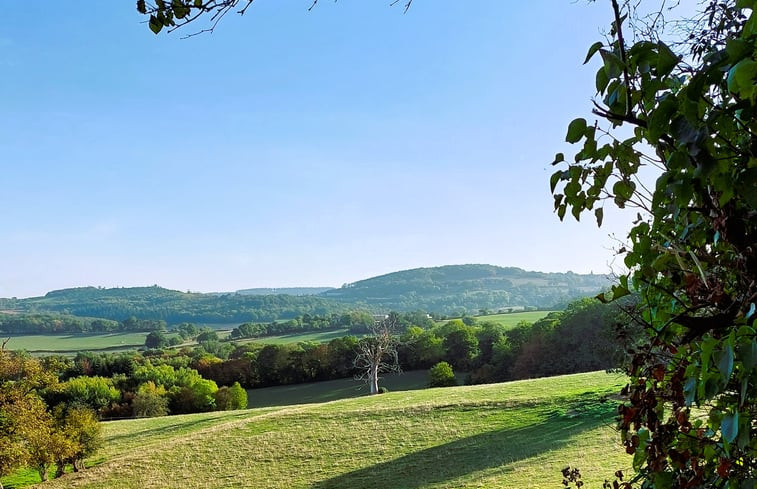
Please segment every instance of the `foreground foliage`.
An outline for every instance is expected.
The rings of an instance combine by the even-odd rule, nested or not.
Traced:
[[[556,209],[561,219],[569,210],[576,218],[591,210],[601,226],[604,204],[609,200],[619,207],[637,207],[640,212],[623,251],[629,272],[614,289],[615,298],[635,288],[642,298],[637,318],[646,325],[647,339],[632,350],[627,404],[620,409],[620,426],[627,452],[634,455],[635,478],[616,482],[625,487],[706,487],[753,488],[757,482],[757,344],[755,317],[757,294],[757,32],[756,1],[705,2],[703,13],[680,24],[664,24],[664,16],[638,17],[633,5],[612,2],[615,17],[608,41],[592,45],[587,60],[599,52],[603,63],[596,76],[599,100],[594,111],[605,125],[576,118],[568,127],[567,142],[584,144],[571,163],[564,164],[560,153],[554,162],[565,166],[551,177]],[[656,183],[645,185],[642,168],[651,166],[659,171]],[[665,37],[683,30],[684,36],[675,44]]]
[[[75,472],[83,468],[83,460],[94,453],[101,445],[100,427],[94,412],[87,407],[73,403],[59,402],[48,404],[43,398],[62,389],[57,377],[38,360],[9,352],[0,346],[0,476],[6,475],[20,468],[31,467],[37,471],[41,480],[46,480],[51,467],[57,466],[56,476],[62,475],[69,464]]]

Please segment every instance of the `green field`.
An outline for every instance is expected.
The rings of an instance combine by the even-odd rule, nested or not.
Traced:
[[[328,342],[334,339],[346,336],[354,336],[361,337],[366,335],[350,333],[348,329],[340,329],[336,330],[309,332],[288,334],[275,336],[268,336],[248,339],[236,340],[239,343],[248,343],[252,342],[268,344],[283,344],[304,342],[308,341],[312,342],[323,343]]]
[[[381,488],[395,489],[528,487],[537,488],[560,488],[562,468],[567,465],[579,465],[588,487],[600,487],[603,480],[630,463],[611,427],[615,407],[612,401],[603,401],[606,395],[616,392],[625,379],[617,375],[590,373],[500,384],[397,392],[319,404],[113,422],[105,423],[106,444],[92,469],[44,484],[48,488],[182,488],[186,487],[340,489]]]
[[[12,350],[25,350],[31,353],[41,354],[58,353],[76,353],[82,351],[116,351],[133,349],[144,346],[147,333],[137,332],[126,332],[128,333],[70,334],[33,335],[7,335],[11,338],[6,347]]]
[[[552,311],[527,311],[523,312],[520,312],[474,316],[478,324],[485,322],[493,322],[499,324],[507,329],[510,329],[514,327],[519,323],[523,321],[532,323],[544,317]],[[437,321],[437,324],[443,324],[451,319],[447,319],[445,320]],[[460,319],[458,318],[450,318],[453,319]]]
[[[352,379],[340,379],[336,380],[262,388],[248,390],[248,407],[252,408],[323,402],[359,397],[367,394],[367,388],[366,383]],[[428,380],[428,370],[418,370],[397,374],[387,375],[378,383],[382,387],[386,387],[390,392],[422,389],[426,388]],[[465,376],[464,374],[457,374],[458,380],[461,384]]]

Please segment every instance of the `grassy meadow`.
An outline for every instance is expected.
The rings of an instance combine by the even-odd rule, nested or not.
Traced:
[[[364,396],[368,393],[367,385],[363,382],[352,379],[340,379],[327,381],[279,386],[248,390],[248,407],[252,408],[326,402]],[[387,375],[379,381],[379,386],[387,388],[390,392],[397,391],[417,390],[426,388],[428,381],[428,370],[419,370]],[[464,380],[465,374],[456,374],[459,384]]]
[[[385,488],[399,489],[524,487],[535,488],[559,488],[564,465],[579,465],[588,487],[597,487],[617,469],[630,465],[611,426],[615,407],[613,402],[603,400],[624,382],[624,377],[597,372],[499,384],[396,392],[323,403],[112,422],[104,423],[106,442],[90,470],[46,483],[43,488],[99,488],[108,489],[165,488],[283,488],[338,489]]]
[[[488,322],[494,322],[508,329],[514,328],[519,323],[523,321],[532,323],[544,317],[552,311],[526,311],[520,312],[488,315],[482,316],[476,316],[476,318],[479,323]]]
[[[363,334],[350,333],[347,328],[334,330],[308,332],[269,336],[254,338],[235,340],[238,343],[249,343],[251,342],[269,344],[284,344],[304,342],[308,342],[325,343],[337,338],[350,335],[359,337],[366,336]]]
[[[31,353],[38,354],[66,353],[73,354],[82,351],[116,351],[133,349],[144,346],[147,333],[139,332],[128,332],[124,333],[59,334],[39,335],[6,335],[11,338],[6,347],[12,350],[25,350]]]

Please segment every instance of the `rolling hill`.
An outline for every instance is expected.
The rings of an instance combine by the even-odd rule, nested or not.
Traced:
[[[565,465],[580,466],[587,486],[597,487],[616,470],[630,465],[611,427],[615,405],[605,397],[617,391],[624,377],[602,373],[591,373],[499,384],[401,392],[316,404],[110,422],[105,424],[106,443],[93,468],[46,483],[45,488],[94,488],[113,489],[209,487],[215,488],[348,489],[382,487],[400,489],[507,487],[557,488],[562,480],[560,471]]]
[[[22,299],[0,299],[0,314],[31,314],[50,313],[122,321],[131,317],[147,320],[163,320],[170,324],[185,322],[237,324],[245,322],[268,322],[280,319],[289,319],[306,314],[315,315],[337,314],[352,310],[364,310],[378,312],[420,310],[448,315],[479,312],[482,308],[493,311],[524,308],[545,309],[560,308],[570,300],[597,293],[611,284],[607,276],[590,274],[529,272],[518,268],[505,268],[488,265],[451,265],[402,271],[363,280],[334,289],[320,288],[288,288],[289,294],[265,294],[266,290],[279,292],[283,289],[250,289],[228,293],[198,293],[170,290],[156,286],[124,288],[83,287],[51,291],[44,296]]]
[[[605,275],[565,273],[550,273],[527,271],[518,268],[473,264],[422,268],[396,272],[363,280],[324,292],[320,296],[350,303],[364,303],[370,306],[401,311],[417,309],[445,313],[476,312],[480,309],[498,310],[513,307],[559,308],[569,300],[597,293],[611,284],[610,278]]]

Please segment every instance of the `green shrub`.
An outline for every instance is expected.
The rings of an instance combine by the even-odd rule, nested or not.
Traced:
[[[454,373],[450,364],[443,361],[438,363],[429,369],[429,381],[428,383],[429,387],[448,387],[457,385],[457,382]]]

